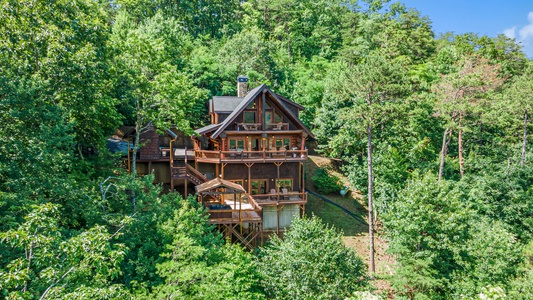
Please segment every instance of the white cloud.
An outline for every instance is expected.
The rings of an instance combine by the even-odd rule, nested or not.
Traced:
[[[520,40],[528,40],[533,39],[533,12],[529,12],[528,14],[528,18],[529,24],[521,28],[519,31]]]
[[[523,46],[523,50],[529,58],[533,58],[533,12],[529,12],[527,18],[528,20],[528,24],[518,29],[516,26],[503,30],[503,34],[510,38],[514,38]]]
[[[503,34],[509,38],[513,39],[516,38],[516,26],[514,26],[514,27],[506,29],[503,32]]]

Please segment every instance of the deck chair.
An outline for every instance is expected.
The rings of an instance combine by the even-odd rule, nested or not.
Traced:
[[[277,194],[276,189],[271,189],[270,192],[270,200],[276,201],[277,199]]]
[[[282,188],[283,199],[286,200],[290,199],[289,198],[288,191],[286,188]]]

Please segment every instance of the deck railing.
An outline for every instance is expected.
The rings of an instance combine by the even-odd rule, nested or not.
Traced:
[[[249,161],[286,161],[303,160],[307,159],[308,151],[306,150],[272,150],[248,151],[244,150],[240,151],[236,150],[228,151],[200,150],[195,150],[195,158],[199,161],[206,161],[227,162],[240,161],[244,162]]]
[[[243,222],[247,222],[251,221],[256,222],[262,220],[262,208],[255,200],[252,196],[247,195],[241,199],[244,203],[250,204],[252,208],[241,209],[237,209],[238,205],[235,201],[235,208],[231,209],[210,209],[208,206],[208,211],[210,215],[209,219],[213,222],[228,222],[232,223]]]
[[[243,130],[244,131],[251,131],[270,130],[276,131],[285,130],[289,130],[289,123],[280,122],[276,123],[268,123],[264,124],[264,128],[263,129],[263,124],[259,123],[246,123],[242,122],[244,123],[236,123],[236,130],[239,131]]]
[[[280,193],[266,194],[259,194],[253,195],[254,198],[259,205],[264,205],[265,203],[286,202],[307,202],[307,192],[289,192],[285,193],[279,192]]]

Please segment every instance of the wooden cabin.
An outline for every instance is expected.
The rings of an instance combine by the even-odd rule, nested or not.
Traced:
[[[157,135],[154,129],[143,134],[144,147],[138,153],[138,162],[147,166],[138,168],[142,173],[155,172],[157,182],[168,183],[171,191],[178,190],[186,195],[195,187],[213,180],[225,180],[223,185],[208,190],[197,190],[201,199],[203,191],[211,195],[223,195],[226,189],[236,192],[235,186],[228,187],[228,183],[242,187],[240,202],[244,201],[259,215],[261,225],[257,226],[257,219],[238,224],[240,228],[255,228],[262,231],[279,233],[291,225],[293,219],[304,213],[307,196],[305,190],[304,163],[307,159],[306,139],[314,136],[298,118],[299,114],[303,107],[273,92],[265,85],[261,85],[247,92],[247,77],[239,76],[238,81],[238,96],[215,96],[209,103],[209,111],[211,124],[196,130],[196,135],[191,138],[192,145],[182,141],[178,143],[178,132],[166,129],[164,136]],[[210,197],[209,205],[217,204],[226,206],[225,199]],[[232,218],[226,218],[222,221],[214,218],[216,224],[231,222]],[[161,166],[156,171],[155,166],[160,163],[166,164],[166,168]],[[164,172],[168,175],[157,175]],[[234,198],[230,201],[238,201]]]

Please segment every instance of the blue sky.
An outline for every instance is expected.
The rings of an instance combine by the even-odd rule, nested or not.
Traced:
[[[529,58],[533,58],[533,0],[432,0],[399,0],[408,7],[416,8],[424,16],[428,16],[432,23],[432,27],[437,36],[441,33],[450,31],[458,34],[470,32],[494,37],[500,34],[504,34],[515,39],[523,45],[524,51]]]

